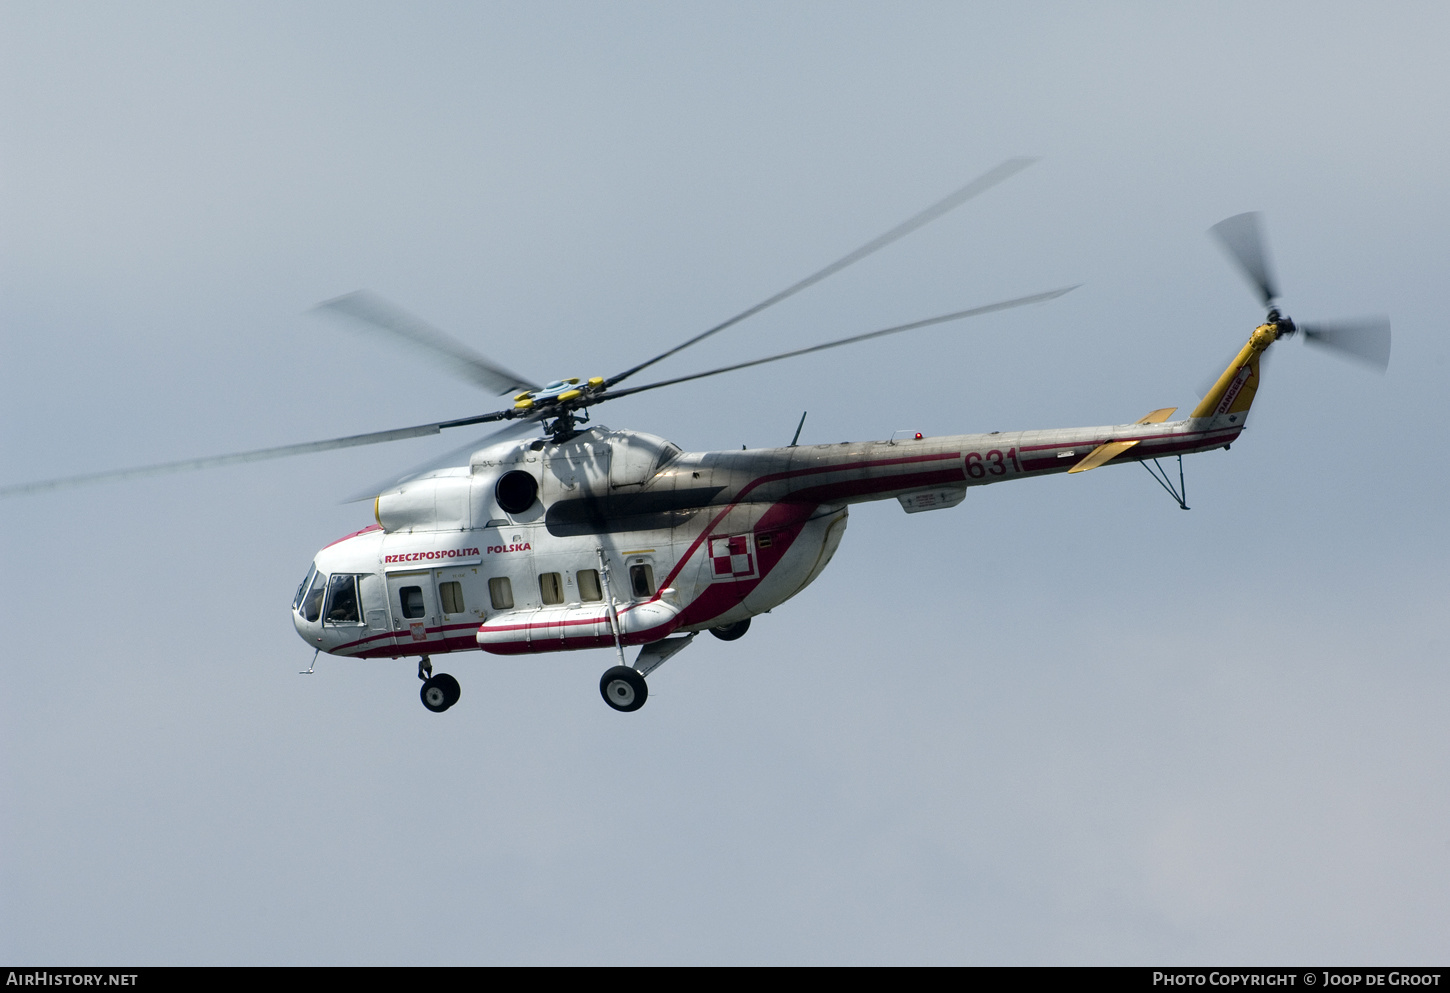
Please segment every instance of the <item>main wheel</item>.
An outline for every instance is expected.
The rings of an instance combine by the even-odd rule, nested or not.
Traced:
[[[641,708],[647,700],[648,690],[645,679],[634,669],[624,666],[615,666],[605,672],[600,681],[600,691],[606,703],[615,710],[626,712],[632,712]]]
[[[461,695],[461,687],[457,680],[449,674],[441,673],[425,680],[420,694],[423,705],[432,712],[439,713],[447,710],[458,701]]]
[[[737,640],[747,632],[750,626],[750,619],[746,618],[733,624],[725,625],[709,629],[711,633],[718,638],[725,641]]]

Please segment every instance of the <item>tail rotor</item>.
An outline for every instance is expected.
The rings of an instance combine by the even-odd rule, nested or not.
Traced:
[[[1271,269],[1262,230],[1262,216],[1254,211],[1233,216],[1214,225],[1210,231],[1255,290],[1261,302],[1267,309],[1266,324],[1273,328],[1277,338],[1301,333],[1305,343],[1384,372],[1389,362],[1391,339],[1389,319],[1376,317],[1345,321],[1296,324],[1292,319],[1280,312],[1275,303],[1279,296],[1279,290]]]

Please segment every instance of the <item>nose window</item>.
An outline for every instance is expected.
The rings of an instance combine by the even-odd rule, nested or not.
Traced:
[[[416,618],[423,617],[425,613],[424,601],[421,586],[409,586],[400,588],[400,604],[403,616],[407,618]]]
[[[310,622],[318,621],[322,612],[322,606],[327,584],[327,575],[320,573],[315,573],[312,584],[303,601],[302,612],[305,619]]]
[[[310,584],[317,571],[315,565],[310,567],[308,572],[304,579],[297,589],[293,605],[293,610],[295,611],[300,609],[302,602]]]

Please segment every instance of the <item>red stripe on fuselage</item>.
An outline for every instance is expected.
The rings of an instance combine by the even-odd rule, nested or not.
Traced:
[[[339,654],[347,649],[385,638],[410,636],[410,631],[385,632],[340,645],[330,651],[329,654]],[[464,623],[429,627],[424,629],[425,634],[441,633],[446,631],[465,630],[472,632],[476,631],[478,625],[473,623]],[[426,645],[428,641],[411,643],[417,645]],[[401,643],[398,647],[404,647]]]
[[[959,452],[942,454],[905,457],[895,459],[866,461],[825,466],[817,466],[771,474],[757,478],[744,486],[728,505],[714,517],[706,528],[695,538],[686,552],[661,584],[661,588],[667,588],[702,544],[712,533],[721,520],[737,507],[751,491],[766,483],[803,476],[891,465],[908,464],[930,461],[955,460],[961,457]],[[791,503],[800,504],[808,502],[810,498],[800,498],[794,493],[775,503],[772,508]],[[964,478],[964,471],[958,474]]]

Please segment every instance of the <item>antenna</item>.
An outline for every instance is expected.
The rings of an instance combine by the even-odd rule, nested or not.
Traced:
[[[807,415],[808,411],[803,411],[803,413],[789,447],[796,447],[805,420]]]

